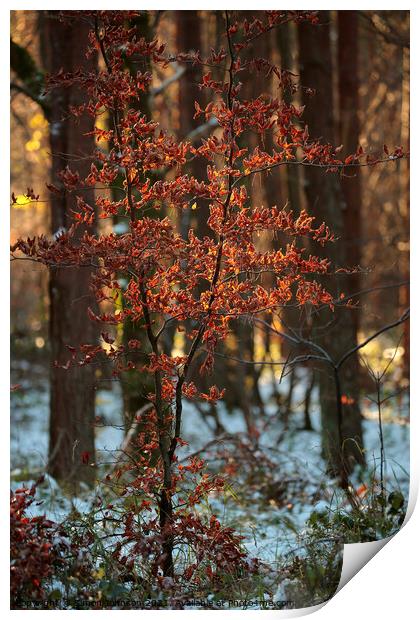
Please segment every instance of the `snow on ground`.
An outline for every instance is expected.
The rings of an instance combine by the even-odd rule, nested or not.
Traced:
[[[314,401],[311,414],[314,431],[295,430],[302,425],[301,413],[292,414],[294,427],[285,432],[279,420],[277,406],[269,400],[269,383],[262,385],[263,398],[267,400],[266,412],[270,422],[269,431],[261,434],[259,448],[275,465],[275,478],[280,484],[282,480],[303,481],[303,491],[286,496],[280,504],[270,500],[263,501],[257,491],[251,501],[243,501],[232,479],[231,494],[210,499],[211,508],[226,525],[232,525],[243,537],[248,553],[274,565],[287,553],[295,552],[301,541],[305,523],[312,511],[332,504],[335,500],[335,486],[324,475],[325,466],[320,454],[320,417]],[[28,485],[45,469],[48,447],[48,393],[46,387],[45,370],[19,362],[19,371],[24,373],[24,379],[18,378],[22,388],[12,394],[11,443],[12,489],[21,486],[23,481]],[[104,425],[97,428],[96,435],[98,463],[112,461],[123,439],[121,394],[118,383],[112,383],[112,390],[99,390],[97,396],[97,413],[104,421]],[[407,494],[409,482],[409,425],[401,422],[401,415],[396,424],[389,415],[383,425],[388,480]],[[43,504],[37,509],[55,520],[63,519],[72,508],[82,512],[89,510],[91,496],[84,494],[77,498],[63,497],[57,483],[48,476],[42,494]],[[179,450],[179,460],[199,450],[215,437],[193,404],[186,402],[183,414],[183,435],[189,445]],[[378,421],[370,408],[363,423],[366,457],[370,468],[378,470],[380,450]],[[220,419],[229,434],[240,436],[246,429],[243,417],[238,410],[230,414],[220,401],[217,407]],[[293,406],[297,408],[302,401],[305,377],[303,370],[294,395]],[[286,390],[287,384],[280,388]],[[37,380],[32,379],[34,372]]]

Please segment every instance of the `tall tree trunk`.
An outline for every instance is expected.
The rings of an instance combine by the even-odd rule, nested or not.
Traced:
[[[52,366],[51,373],[49,457],[48,470],[54,478],[73,489],[82,481],[93,485],[96,469],[88,464],[95,462],[94,428],[95,408],[94,367],[89,365],[82,368],[59,369]],[[49,286],[50,296],[50,337],[52,362],[65,363],[69,357],[68,345],[76,347],[81,344],[94,342],[97,335],[92,322],[87,317],[87,307],[93,304],[89,292],[90,269],[56,268],[51,270]],[[68,105],[79,105],[83,100],[83,93],[73,89],[60,88],[54,91],[50,104],[50,145],[52,156],[51,178],[57,185],[57,173],[66,166],[65,154],[82,156],[70,166],[83,177],[89,173],[90,165],[89,159],[82,158],[94,149],[94,139],[84,135],[94,127],[91,118],[81,117],[77,129],[67,117]],[[39,13],[46,72],[54,74],[62,68],[66,71],[72,71],[81,66],[94,71],[96,65],[96,57],[86,59],[81,41],[86,41],[89,29],[83,18],[77,17],[64,21],[59,21],[59,12],[44,12]],[[51,226],[53,234],[69,227],[71,220],[71,210],[76,208],[74,197],[63,191],[61,195],[51,194]],[[94,205],[94,190],[88,189],[83,195],[87,203]],[[88,230],[93,233],[93,226]]]
[[[185,139],[191,131],[204,122],[202,117],[194,120],[195,108],[195,101],[201,104],[205,103],[198,85],[201,80],[202,70],[200,66],[187,63],[185,72],[178,81],[178,139]],[[175,12],[176,32],[176,46],[178,52],[188,52],[202,49],[202,26],[199,11],[193,10],[179,10]],[[193,227],[197,235],[202,238],[206,236],[213,236],[213,231],[208,227],[207,222],[209,215],[208,201],[197,199],[195,210],[185,209],[180,213],[180,234],[187,240],[189,227]],[[204,180],[206,176],[206,164],[202,158],[197,158],[192,160],[188,167],[189,173],[199,180]],[[207,391],[209,384],[209,377],[197,374],[198,360],[193,364],[197,384],[202,391]],[[198,295],[206,289],[205,281],[198,283]],[[174,338],[175,322],[167,332],[170,339]]]
[[[410,272],[409,238],[410,206],[410,160],[408,158],[399,162],[400,195],[399,204],[399,210],[404,230],[407,236],[407,250],[401,253],[400,268],[404,280],[409,280]],[[409,116],[410,96],[410,62],[408,49],[403,49],[402,54],[402,83],[400,143],[408,148],[410,141],[410,120]],[[403,372],[405,381],[408,383],[410,378],[410,321],[408,320],[403,323],[403,346],[404,350],[403,363]],[[410,304],[410,299],[409,284],[400,289],[399,302],[401,307],[400,314],[402,314]]]
[[[319,137],[326,141],[335,143],[333,105],[332,68],[330,37],[330,11],[319,11],[320,25],[314,28],[313,25],[300,24],[298,30],[301,72],[301,83],[316,89],[316,96],[313,101],[303,100],[306,105],[305,117],[313,137]],[[321,414],[323,454],[327,461],[329,471],[335,476],[349,473],[356,462],[363,463],[361,417],[358,408],[346,405],[341,428],[335,390],[334,375],[326,365],[319,369],[318,378]],[[333,174],[326,174],[322,170],[305,168],[305,190],[308,210],[315,215],[318,222],[325,221],[333,229],[337,237],[342,237],[344,230],[344,209],[345,205],[338,178]],[[347,310],[336,310],[333,323],[327,311],[318,313],[313,325],[313,339],[326,349],[332,357],[336,359],[354,345],[354,329],[347,316]],[[325,250],[333,269],[344,265],[346,259],[342,240],[330,245]],[[347,373],[343,372],[341,377],[342,393],[347,395],[353,387],[353,378]],[[333,280],[328,280],[326,284],[333,294],[340,291],[331,290]],[[316,252],[321,255],[319,247]],[[342,285],[340,279],[337,285]]]
[[[293,58],[292,49],[296,44],[293,35],[292,29],[295,25],[291,23],[284,23],[277,30],[277,45],[280,56],[281,68],[284,70],[293,71]],[[300,171],[298,167],[294,166],[290,166],[285,168],[285,174],[287,178],[287,196],[289,207],[297,218],[301,210],[300,187],[301,183],[300,178]],[[288,104],[292,103],[292,94],[285,88],[282,94],[284,102]]]
[[[194,102],[202,102],[202,94],[198,87],[201,80],[202,69],[199,64],[195,66],[188,62],[186,71],[179,80],[178,91],[179,126],[178,135],[180,139],[185,139],[191,131],[203,122],[203,118],[194,120],[195,108]],[[194,10],[175,11],[176,19],[176,33],[177,51],[182,52],[188,52],[202,49],[202,34],[201,19],[198,11]],[[188,210],[183,211],[182,234],[185,236],[190,224],[190,220],[194,219],[193,224],[199,236],[212,235],[212,232],[207,225],[207,220],[209,216],[208,201],[197,200],[197,208],[193,214]],[[204,180],[206,172],[206,165],[202,158],[192,159],[189,169],[190,173],[199,180]]]
[[[133,422],[136,413],[149,402],[146,397],[153,389],[153,382],[151,374],[137,368],[123,372],[121,384],[123,396],[125,432],[128,432]],[[127,348],[130,340],[137,339],[142,343],[142,348],[131,357],[137,366],[143,367],[147,360],[147,340],[144,328],[144,322],[133,323],[130,319],[126,319],[123,324],[122,337],[123,344]],[[132,20],[131,25],[137,29],[138,38],[144,37],[147,41],[152,40],[153,34],[150,22],[150,16],[148,11],[144,11],[137,17]],[[150,103],[150,93],[147,88],[144,92],[140,92],[136,100],[132,102],[131,106],[143,113],[149,120],[153,114]],[[145,57],[132,56],[126,60],[127,68],[134,76],[141,66],[141,71],[151,71],[151,65],[150,58]],[[124,213],[124,218],[117,214],[114,218],[114,224],[128,227],[128,223]],[[147,175],[143,175],[144,182],[149,177],[152,183],[158,179],[158,174],[150,170]],[[114,200],[119,200],[121,195],[114,189]],[[151,211],[151,217],[159,217],[159,211]],[[116,186],[123,186],[123,174]],[[113,124],[112,118],[109,125]]]
[[[343,144],[344,153],[354,153],[358,149],[360,136],[359,107],[359,34],[357,11],[338,11],[338,52],[339,126],[339,143]],[[361,215],[362,195],[360,171],[345,170],[341,178],[341,187],[345,204],[343,222],[344,261],[347,268],[358,267],[362,260],[362,228]],[[348,397],[346,406],[346,416],[360,417],[360,380],[361,370],[358,356],[354,355],[347,361],[342,370],[342,382],[345,387],[345,393]],[[349,310],[346,326],[348,334],[348,346],[357,346],[360,323],[360,309]],[[356,271],[348,276],[348,285],[351,293],[355,293],[362,289],[360,273]]]
[[[287,196],[287,204],[294,217],[298,217],[302,207],[301,202],[301,172],[298,166],[285,166],[281,172],[285,181]],[[293,29],[295,25],[291,23],[284,23],[276,31],[276,39],[278,51],[280,55],[280,62],[282,70],[286,70],[295,72],[293,65],[293,49],[296,43],[293,37]],[[292,305],[283,308],[282,313],[282,320],[285,328],[292,327],[296,329],[301,321],[300,316],[300,310]],[[295,371],[293,370],[289,375],[289,388],[287,397],[284,404],[283,417],[286,429],[288,427],[294,388],[296,383],[295,378]],[[293,352],[293,347],[291,347],[285,339],[281,343],[281,349],[284,359]],[[288,89],[284,88],[282,92],[282,97],[285,103],[289,104],[293,103],[293,97],[291,93]],[[305,411],[309,410],[311,391],[309,388],[310,384],[310,373],[308,373],[308,383],[307,390],[308,402],[305,403]],[[297,244],[302,245],[304,240],[297,239]],[[307,332],[303,336],[308,337]]]

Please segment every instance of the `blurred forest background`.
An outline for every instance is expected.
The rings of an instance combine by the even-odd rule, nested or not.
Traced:
[[[399,161],[328,176],[294,166],[282,167],[249,184],[255,204],[287,206],[298,214],[304,207],[320,221],[325,220],[341,241],[324,249],[335,267],[361,267],[350,274],[343,273],[327,286],[352,298],[357,308],[337,310],[332,317],[321,313],[308,315],[294,308],[285,310],[284,325],[321,344],[337,359],[354,345],[399,318],[408,307],[409,249],[409,159]],[[361,144],[368,153],[383,153],[383,144],[409,146],[409,15],[407,11],[320,11],[318,27],[289,23],[256,40],[252,54],[266,57],[297,76],[306,89],[284,97],[306,107],[304,116],[313,136],[343,147],[342,153],[354,153]],[[11,11],[11,190],[17,199],[11,206],[11,243],[21,236],[56,234],[67,222],[69,204],[45,189],[67,163],[83,172],[90,164],[83,157],[93,146],[92,138],[80,135],[90,128],[67,117],[66,109],[81,102],[65,89],[47,98],[43,93],[45,75],[60,69],[71,70],[85,62],[81,43],[89,29],[81,14],[71,26],[59,22],[55,11]],[[51,370],[52,360],[67,360],[67,346],[99,339],[85,313],[89,302],[88,280],[70,270],[52,271],[21,260],[12,264],[12,383],[50,384],[49,469],[57,479],[73,476],[91,481],[92,474],[81,468],[70,473],[69,455],[77,439],[79,453],[94,453],[93,421],[101,410],[95,393],[113,385],[107,367],[86,367],[79,372]],[[271,327],[269,317],[263,325],[238,324],[225,346],[229,357],[220,352],[216,366],[216,384],[226,389],[227,411],[240,411],[248,434],[255,433],[257,413],[264,420],[266,401],[275,402],[276,414],[285,426],[310,430],[320,394],[324,431],[335,405],[328,370],[317,363],[286,372],[279,387],[280,366],[270,366],[269,362],[288,359],[290,346]],[[167,70],[153,74],[153,87],[142,96],[139,106],[165,129],[198,144],[217,128],[194,121],[194,101],[200,101],[200,67],[182,67],[172,63]],[[206,55],[223,44],[224,23],[221,11],[147,11],[134,24],[147,40],[156,35],[172,52],[199,49]],[[363,349],[363,354],[376,369],[392,360],[392,381],[395,394],[392,415],[406,423],[409,410],[401,405],[408,386],[409,329],[407,320],[398,330],[386,332]],[[343,370],[343,402],[349,426],[348,437],[361,436],[361,418],[368,415],[369,404],[364,397],[372,390],[371,379],[361,359],[353,355]],[[128,375],[121,385],[122,424],[128,429],[134,414],[143,404],[137,380]],[[206,204],[201,204],[178,223],[180,232],[192,225],[200,235],[208,234]],[[219,435],[227,430],[215,407],[196,406],[209,427]],[[116,216],[113,223],[99,221],[99,230],[125,232],[125,222]],[[166,349],[183,350],[183,340],[179,334],[174,334]],[[190,170],[198,179],[205,177],[204,163],[194,161]],[[266,79],[261,84],[254,78],[255,94],[270,87]],[[67,434],[63,450],[56,449],[63,426]],[[133,336],[128,325],[118,336],[126,341]],[[41,197],[35,202],[26,196],[28,187]],[[258,364],[237,364],[226,357],[245,359]],[[70,417],[80,422],[78,430],[67,427]],[[359,450],[349,449],[355,462],[362,460]],[[257,11],[238,13],[242,17],[259,17]],[[99,119],[105,128],[110,119]],[[90,58],[93,71],[98,60]]]

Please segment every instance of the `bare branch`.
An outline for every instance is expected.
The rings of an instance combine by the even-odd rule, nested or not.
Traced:
[[[170,76],[160,84],[154,88],[150,89],[150,93],[149,96],[151,100],[166,90],[170,85],[178,80],[183,76],[186,71],[186,66],[181,66],[176,63],[175,66],[176,70],[174,74]]]
[[[340,368],[345,361],[352,355],[358,351],[363,348],[370,342],[377,337],[383,333],[401,324],[409,319],[411,309],[407,308],[400,318],[392,323],[388,324],[373,334],[360,344],[354,347],[344,354],[336,364],[336,369]]]

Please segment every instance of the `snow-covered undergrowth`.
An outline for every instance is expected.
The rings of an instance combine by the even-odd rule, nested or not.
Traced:
[[[261,384],[261,391],[265,404],[265,419],[254,418],[258,433],[252,439],[248,436],[241,411],[228,412],[222,402],[218,402],[218,417],[226,432],[215,438],[211,418],[205,419],[192,403],[185,403],[183,415],[183,437],[189,444],[179,449],[178,458],[180,463],[186,462],[189,455],[198,454],[207,461],[210,472],[222,473],[226,481],[223,494],[212,493],[202,510],[216,515],[225,526],[230,526],[243,537],[243,544],[250,557],[258,557],[263,563],[255,594],[246,589],[243,607],[248,608],[281,605],[292,598],[300,604],[314,604],[323,599],[304,598],[295,575],[301,574],[305,586],[326,578],[318,571],[333,572],[329,596],[333,593],[339,573],[337,562],[341,547],[329,525],[317,530],[319,524],[314,515],[326,513],[337,514],[350,508],[345,497],[334,481],[325,476],[325,467],[320,448],[320,419],[315,396],[311,412],[313,431],[302,430],[303,416],[300,406],[306,378],[303,370],[294,392],[289,427],[285,431],[276,402],[271,397],[271,386],[269,382]],[[31,365],[30,370],[20,361],[16,370],[21,388],[12,394],[11,451],[11,489],[31,484],[45,470],[48,447],[48,396],[44,368]],[[398,417],[389,410],[383,425],[386,462],[386,482],[387,488],[400,491],[407,500],[409,481],[409,426],[406,422],[407,403],[403,401]],[[99,474],[104,476],[110,463],[114,462],[123,440],[121,392],[118,383],[112,383],[112,389],[98,391],[96,412],[101,421],[96,430],[97,461]],[[101,493],[100,485],[95,491],[84,489],[76,498],[65,495],[51,477],[47,476],[38,491],[40,504],[31,505],[31,514],[43,514],[57,522],[62,522],[70,515],[87,515],[92,510],[96,493]],[[378,423],[374,409],[366,406],[363,424],[367,471],[354,473],[352,480],[355,488],[369,487],[378,475],[380,448]],[[311,555],[321,555],[330,566],[311,565]],[[287,391],[287,386],[280,385],[279,390]],[[211,594],[207,603],[212,606]]]

